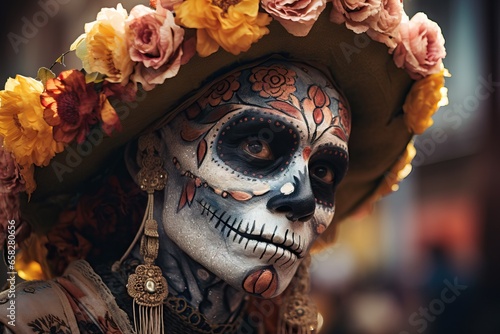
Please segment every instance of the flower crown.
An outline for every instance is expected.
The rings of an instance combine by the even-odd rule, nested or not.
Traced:
[[[168,79],[176,76],[182,65],[186,64],[195,53],[204,57],[216,52],[219,48],[236,55],[247,50],[262,37],[270,32],[267,27],[274,18],[293,36],[306,36],[326,6],[326,0],[151,0],[151,7],[137,5],[129,13],[119,4],[114,8],[103,8],[98,14],[96,20],[85,25],[85,31],[69,48],[81,59],[83,69],[72,69],[63,71],[57,75],[49,68],[40,68],[36,79],[19,75],[7,80],[4,90],[0,91],[0,152],[1,172],[0,193],[17,193],[24,190],[30,195],[35,189],[34,166],[47,166],[53,157],[72,142],[83,143],[92,127],[100,125],[107,136],[121,129],[120,119],[109,101],[111,97],[128,101],[134,100],[139,86],[147,92]],[[405,69],[416,82],[407,97],[403,107],[406,123],[412,133],[419,134],[432,124],[431,116],[439,106],[446,104],[446,91],[443,78],[446,74],[442,61],[446,54],[440,27],[423,13],[418,13],[411,19],[405,14],[401,0],[332,0],[333,6],[329,16],[333,24],[343,24],[355,33],[365,33],[374,40],[387,45],[397,67]],[[403,163],[395,164],[396,171],[391,171],[387,179],[389,190],[402,178],[400,172],[411,160],[406,153]],[[54,64],[64,62],[64,53]]]

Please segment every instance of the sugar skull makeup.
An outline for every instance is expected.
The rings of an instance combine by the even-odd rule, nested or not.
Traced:
[[[335,190],[347,170],[348,163],[347,142],[350,129],[350,117],[337,91],[323,74],[315,68],[303,64],[274,60],[269,60],[261,64],[231,73],[215,83],[194,103],[161,130],[165,148],[162,153],[169,174],[163,210],[163,224],[166,234],[193,259],[236,288],[266,298],[276,296],[286,288],[300,263],[315,240],[330,224],[335,210]]]

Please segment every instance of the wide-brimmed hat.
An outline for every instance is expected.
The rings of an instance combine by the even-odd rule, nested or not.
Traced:
[[[71,47],[82,60],[82,69],[66,70],[57,75],[48,69],[40,69],[37,79],[19,76],[9,80],[0,95],[0,135],[3,139],[3,161],[6,166],[2,186],[8,214],[17,208],[13,194],[30,194],[21,198],[21,213],[37,230],[50,226],[57,216],[49,204],[73,192],[91,177],[102,172],[113,153],[129,141],[171,119],[202,94],[204,85],[229,69],[274,55],[320,67],[342,91],[349,103],[352,121],[349,143],[349,172],[337,190],[335,221],[340,221],[397,188],[397,183],[409,173],[411,160],[415,153],[411,139],[432,124],[431,116],[446,97],[444,85],[444,41],[439,26],[420,13],[409,20],[399,0],[371,1],[354,1],[334,0],[332,4],[322,0],[281,5],[279,1],[253,0],[229,1],[186,0],[175,3],[153,2],[151,7],[137,6],[129,13],[122,7],[103,9]],[[316,243],[320,247],[333,240],[333,224]],[[139,40],[147,27],[150,40]]]

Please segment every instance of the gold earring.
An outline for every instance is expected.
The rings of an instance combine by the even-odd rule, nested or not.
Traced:
[[[309,295],[310,289],[310,280],[309,269],[311,258],[309,254],[299,266],[295,275],[289,287],[285,293],[284,299],[280,311],[278,329],[279,334],[295,333],[300,334],[309,334],[316,330],[318,325],[318,313],[316,305]]]
[[[139,138],[138,145],[138,158],[141,168],[137,176],[141,189],[147,192],[148,198],[146,209],[142,223],[136,239],[143,230],[140,246],[140,253],[144,260],[144,264],[137,266],[135,273],[130,275],[128,279],[127,292],[133,299],[133,311],[135,334],[163,334],[164,330],[163,307],[163,302],[168,294],[168,286],[160,268],[154,264],[158,254],[159,244],[158,224],[154,219],[154,192],[164,189],[167,177],[166,172],[163,168],[163,161],[158,155],[161,143],[159,138],[153,134],[148,134]],[[131,246],[135,244],[135,239]]]

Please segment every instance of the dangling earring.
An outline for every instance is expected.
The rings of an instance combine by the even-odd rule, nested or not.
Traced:
[[[289,287],[286,291],[280,311],[278,327],[278,334],[285,334],[294,333],[299,334],[309,334],[316,330],[318,325],[318,313],[316,305],[309,295],[310,289],[310,283],[309,268],[311,260],[310,254],[302,261]]]
[[[133,299],[133,311],[135,334],[164,334],[163,311],[163,302],[168,293],[168,286],[160,268],[154,264],[158,254],[159,244],[158,224],[154,219],[154,192],[164,189],[166,182],[166,172],[162,167],[164,162],[158,155],[160,148],[160,140],[155,134],[148,134],[139,138],[138,145],[138,158],[141,168],[137,176],[141,189],[147,192],[148,198],[145,214],[138,233],[130,248],[135,244],[139,236],[143,230],[140,246],[140,253],[144,260],[144,264],[137,266],[135,273],[130,275],[128,279],[127,292]]]

